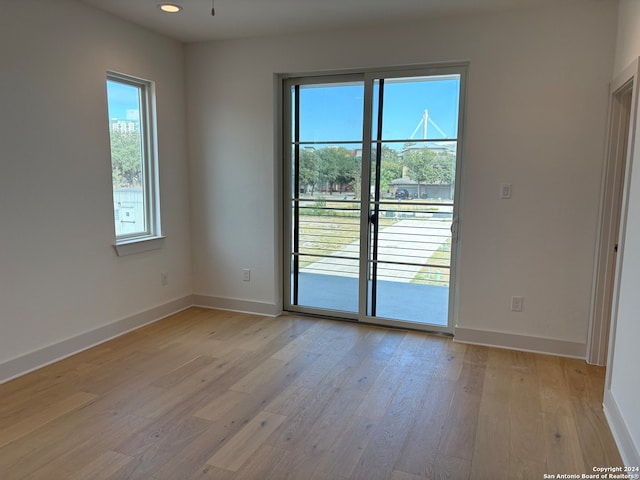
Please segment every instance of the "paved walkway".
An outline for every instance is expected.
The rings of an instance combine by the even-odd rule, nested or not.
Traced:
[[[378,238],[378,279],[386,281],[408,283],[415,277],[434,252],[438,251],[441,246],[445,244],[450,235],[451,220],[419,219],[405,219],[380,230]],[[332,254],[332,257],[324,258],[301,269],[301,273],[310,273],[357,278],[359,274],[358,270],[359,242],[355,241]],[[396,265],[383,262],[396,262],[409,263],[413,265]],[[354,260],[347,260],[337,257],[348,257]]]

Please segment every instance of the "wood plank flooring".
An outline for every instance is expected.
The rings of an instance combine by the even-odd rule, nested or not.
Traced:
[[[418,333],[287,315],[276,319],[237,313],[192,308],[0,386],[0,480],[134,480],[268,480],[301,479],[307,480],[542,479],[545,473],[591,474],[593,466],[618,466],[622,464],[601,409],[605,370],[582,361],[453,343],[450,339]]]

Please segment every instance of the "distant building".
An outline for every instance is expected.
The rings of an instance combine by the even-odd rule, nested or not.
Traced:
[[[451,184],[426,184],[420,183],[412,179],[408,175],[408,169],[405,165],[403,168],[403,174],[402,178],[392,180],[389,184],[389,194],[398,199],[428,199],[453,200],[453,190]]]
[[[139,131],[139,123],[131,120],[124,120],[116,118],[112,118],[111,121],[111,131],[120,133],[125,134],[131,134],[135,133]]]

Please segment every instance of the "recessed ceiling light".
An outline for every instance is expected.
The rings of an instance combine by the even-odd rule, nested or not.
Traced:
[[[162,3],[164,4],[159,4],[158,6],[163,12],[170,13],[176,13],[180,12],[183,8],[181,6],[173,4],[167,3]]]

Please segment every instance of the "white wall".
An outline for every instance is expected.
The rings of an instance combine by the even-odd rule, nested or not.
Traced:
[[[640,142],[640,118],[636,118],[636,131],[635,148],[631,161],[632,171],[629,179],[628,200],[628,208],[626,220],[626,231],[621,241],[623,256],[618,287],[619,298],[617,308],[617,317],[613,319],[616,337],[612,338],[608,376],[610,383],[605,399],[605,407],[617,441],[627,465],[640,466],[640,409],[637,404],[640,397],[640,377],[637,372],[640,361],[640,350],[639,346],[640,334],[640,285]],[[615,76],[619,75],[623,70],[640,56],[640,0],[623,0],[620,5],[618,40],[615,59]]]
[[[618,25],[614,67],[614,76],[619,74],[635,60],[639,56],[640,50],[640,29],[637,28],[640,23],[640,2],[637,0],[620,0]]]
[[[484,330],[505,333],[497,342],[581,356],[585,353],[608,95],[615,43],[617,3],[588,1],[580,5],[442,19],[414,24],[292,36],[195,44],[187,47],[188,108],[195,293],[216,301],[229,298],[271,305],[275,311],[280,306],[277,201],[278,173],[274,159],[274,73],[299,72],[460,60],[470,60],[463,204],[458,333],[468,340],[480,339]],[[516,315],[508,310],[511,295],[525,296],[525,311]],[[499,200],[499,183],[513,182],[513,199]],[[241,282],[241,268],[252,268],[252,283]]]
[[[66,354],[65,348],[82,348],[82,341],[99,341],[103,335],[119,333],[104,326],[171,303],[192,293],[185,125],[184,59],[183,46],[71,0],[21,0],[1,3],[0,30],[0,380],[56,355]],[[167,238],[162,250],[118,258],[113,251],[114,234],[105,74],[110,69],[156,81],[163,230]],[[28,358],[49,346],[101,329],[98,334],[67,343],[66,347],[37,358]],[[160,287],[160,272],[169,272],[169,287]]]
[[[0,100],[3,114],[0,120],[0,305],[0,379],[29,364],[18,360],[84,334],[83,342],[117,330],[105,328],[123,319],[151,318],[165,305],[187,304],[192,293],[220,304],[277,312],[281,303],[279,273],[278,159],[274,159],[274,73],[470,60],[460,275],[459,333],[500,332],[499,341],[518,345],[519,339],[550,339],[558,344],[538,344],[570,354],[585,353],[599,183],[601,169],[608,82],[612,68],[617,3],[587,0],[583,5],[452,18],[414,24],[273,38],[188,45],[186,103],[183,46],[71,0],[25,0],[6,3],[0,21]],[[120,258],[113,253],[113,222],[104,77],[108,68],[157,81],[163,228],[168,240],[161,250]],[[516,294],[525,296],[525,312],[516,315],[508,311],[509,297]],[[515,195],[511,201],[498,200],[499,183],[513,182]],[[252,282],[241,282],[241,268],[252,268]],[[160,287],[160,272],[169,272],[169,287]],[[187,170],[187,125],[191,170]]]

